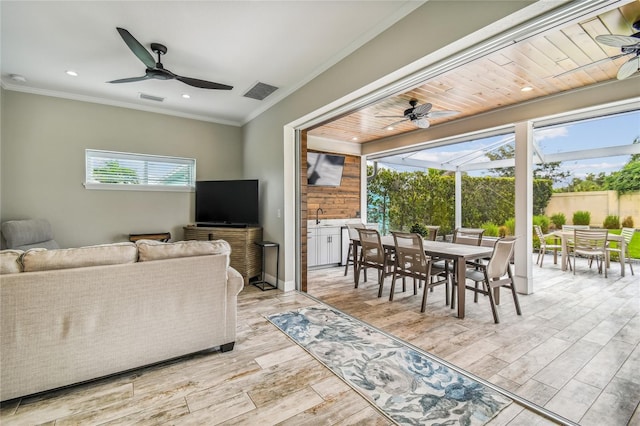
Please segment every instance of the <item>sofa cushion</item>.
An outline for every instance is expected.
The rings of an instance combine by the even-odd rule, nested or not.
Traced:
[[[19,261],[20,256],[24,253],[22,250],[15,250],[9,249],[0,251],[0,274],[6,274],[17,273],[22,272],[22,267]]]
[[[41,249],[30,249],[23,253],[20,259],[24,272],[28,272],[63,269],[115,264],[134,263],[137,261],[137,248],[134,243],[124,242],[75,248],[51,250]]]
[[[201,241],[183,241],[168,243],[152,240],[139,240],[135,243],[138,246],[139,262],[158,260],[173,258],[199,256],[206,255],[223,254],[230,255],[231,251],[229,243],[223,240]]]

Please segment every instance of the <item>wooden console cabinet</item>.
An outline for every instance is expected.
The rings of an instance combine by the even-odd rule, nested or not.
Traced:
[[[249,279],[260,276],[261,272],[262,258],[262,252],[260,247],[254,243],[261,241],[263,232],[261,227],[232,228],[228,227],[206,227],[186,226],[184,228],[185,240],[216,240],[221,239],[227,241],[231,247],[230,265],[240,273],[244,277],[245,285],[249,285]]]

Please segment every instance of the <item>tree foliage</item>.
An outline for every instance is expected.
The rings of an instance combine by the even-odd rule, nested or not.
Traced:
[[[541,179],[548,179],[555,183],[561,182],[570,176],[570,171],[562,170],[561,166],[561,162],[550,162],[537,165],[533,171],[534,178]],[[511,159],[515,157],[515,149],[513,144],[509,144],[501,147],[495,151],[484,154],[492,161],[496,161],[506,159]],[[503,168],[492,169],[491,171],[494,176],[505,177],[515,177],[515,167],[509,167]]]
[[[387,233],[391,230],[409,230],[414,224],[440,225],[440,233],[449,233],[453,230],[455,221],[455,180],[453,176],[438,173],[410,172],[401,172],[379,168],[377,176],[368,182],[368,219],[381,224],[381,233]],[[462,227],[479,227],[484,223],[502,224],[515,215],[515,178],[476,177],[462,176]],[[534,184],[534,214],[543,214],[552,193],[552,181],[545,179],[535,179]]]
[[[95,167],[93,170],[93,176],[98,182],[102,183],[125,184],[138,184],[139,180],[136,171],[130,168],[120,166],[119,161],[110,160],[105,163],[104,167]]]
[[[605,184],[606,174],[603,172],[596,174],[592,173],[588,173],[584,179],[576,177],[573,178],[570,184],[565,187],[558,190],[557,192],[580,192],[599,191],[605,189]]]
[[[640,159],[638,160],[632,160],[623,167],[620,171],[612,173],[605,178],[605,189],[614,190],[621,194],[638,191],[640,191]]]

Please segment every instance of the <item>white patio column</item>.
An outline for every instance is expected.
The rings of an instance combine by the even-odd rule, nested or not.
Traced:
[[[462,181],[462,174],[458,168],[455,172],[455,188],[454,192],[455,192],[454,198],[455,208],[455,227],[462,227],[461,219],[462,221],[461,213],[462,215],[462,187],[461,189]]]
[[[533,293],[532,264],[532,247],[533,239],[532,235],[533,209],[533,126],[531,121],[516,123],[515,128],[515,233],[517,237],[514,256],[515,266],[514,276],[517,292],[528,294]]]
[[[362,155],[360,159],[361,163],[360,176],[360,181],[361,185],[360,192],[361,196],[360,205],[360,217],[363,223],[368,223],[368,184],[367,179],[368,175],[367,162],[367,155]]]

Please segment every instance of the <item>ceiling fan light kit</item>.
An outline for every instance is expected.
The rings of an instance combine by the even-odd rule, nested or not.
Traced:
[[[175,79],[193,87],[206,89],[227,90],[233,89],[233,86],[177,75],[165,68],[161,61],[161,56],[167,53],[167,47],[159,43],[151,43],[150,48],[157,56],[157,62],[153,57],[150,52],[131,35],[126,29],[117,27],[117,30],[125,43],[139,60],[146,66],[145,75],[138,77],[133,77],[114,80],[107,82],[115,84],[135,82],[149,79],[166,80],[170,80]]]

